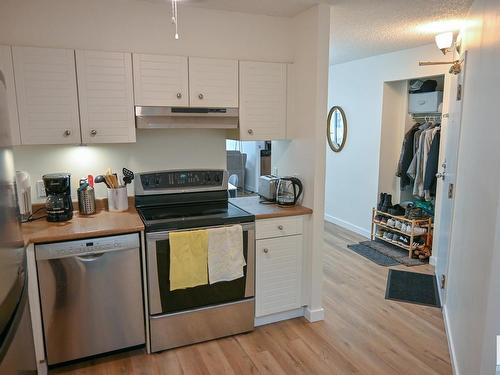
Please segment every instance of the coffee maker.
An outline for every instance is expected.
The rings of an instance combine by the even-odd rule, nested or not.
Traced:
[[[73,208],[71,196],[70,177],[70,173],[56,173],[52,174],[47,174],[42,176],[46,192],[46,203],[47,221],[52,222],[60,222],[70,220],[73,215]]]

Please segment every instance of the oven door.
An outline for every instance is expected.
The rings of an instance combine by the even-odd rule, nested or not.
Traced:
[[[247,265],[244,268],[244,276],[236,280],[204,285],[191,288],[170,291],[169,269],[170,265],[170,254],[169,231],[146,233],[146,240],[149,306],[150,315],[174,313],[192,309],[236,301],[254,297],[255,269],[255,223],[243,223],[243,250]],[[193,228],[192,230],[217,228],[215,227]]]

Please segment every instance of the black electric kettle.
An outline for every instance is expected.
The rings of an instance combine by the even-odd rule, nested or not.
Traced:
[[[278,205],[285,206],[292,206],[296,204],[300,197],[303,191],[303,187],[302,183],[298,178],[294,177],[281,177],[278,182],[276,194],[276,201]]]

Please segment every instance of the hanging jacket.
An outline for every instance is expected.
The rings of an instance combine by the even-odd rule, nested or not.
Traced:
[[[425,171],[424,182],[424,188],[425,196],[426,200],[430,200],[431,196],[435,195],[436,185],[437,180],[436,176],[438,169],[439,150],[440,144],[440,131],[438,130],[435,134],[428,154],[426,167]]]
[[[418,130],[419,124],[416,124],[406,133],[403,142],[401,152],[396,173],[396,177],[400,177],[400,187],[402,191],[403,189],[411,183],[411,179],[409,177],[406,172],[413,158],[414,152],[414,136],[416,131]]]

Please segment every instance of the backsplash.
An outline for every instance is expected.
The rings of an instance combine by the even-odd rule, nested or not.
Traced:
[[[103,174],[109,167],[115,172],[120,172],[125,167],[135,172],[157,170],[192,168],[226,168],[226,155],[225,130],[173,129],[166,130],[137,130],[137,143],[123,144],[104,144],[83,146],[69,145],[21,146],[14,148],[14,158],[16,170],[23,170],[28,172],[31,177],[33,202],[44,202],[45,198],[38,198],[36,192],[36,181],[41,180],[41,176],[46,173],[63,172],[71,172],[72,196],[76,201],[76,190],[79,179],[90,174],[94,175]],[[106,188],[104,184],[96,184],[96,198],[106,198]],[[128,186],[128,194],[133,196],[134,192],[133,184]]]

